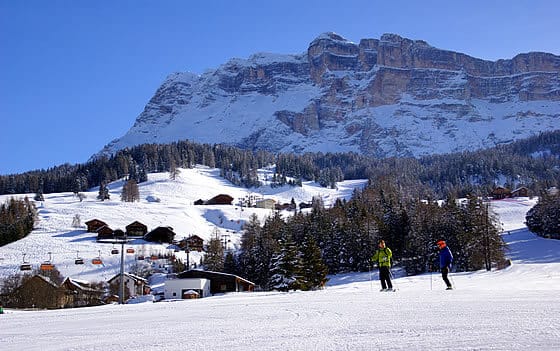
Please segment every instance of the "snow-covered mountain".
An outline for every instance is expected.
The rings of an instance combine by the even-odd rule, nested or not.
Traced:
[[[184,139],[204,143],[225,143],[252,149],[264,149],[277,152],[335,151],[349,151],[378,156],[417,156],[490,147],[560,127],[560,57],[551,54],[535,52],[518,55],[511,59],[492,62],[471,57],[465,54],[435,48],[421,40],[410,40],[394,34],[385,34],[379,39],[362,39],[358,45],[334,33],[324,33],[311,42],[306,52],[298,55],[256,54],[246,59],[234,59],[199,76],[191,73],[173,73],[166,79],[126,134],[107,145],[102,152],[108,153],[143,143],[166,143]]]

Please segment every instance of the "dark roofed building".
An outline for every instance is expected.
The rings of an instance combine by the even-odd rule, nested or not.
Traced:
[[[152,242],[164,243],[173,243],[174,238],[176,234],[175,233],[172,227],[166,226],[161,226],[156,228],[144,235],[144,240]]]
[[[234,199],[234,198],[229,195],[225,194],[220,194],[205,202],[206,205],[231,205]]]
[[[113,239],[114,237],[114,231],[107,225],[100,227],[97,231],[97,238],[98,242],[100,240]]]
[[[87,227],[87,232],[89,232],[96,233],[98,229],[102,227],[107,225],[107,223],[97,219],[93,219],[86,222],[85,223]]]
[[[134,221],[125,227],[127,237],[128,236],[135,236],[142,237],[148,232],[147,227],[147,226],[142,223],[138,221]]]
[[[179,247],[184,250],[188,249],[192,251],[197,251],[201,252],[203,249],[204,244],[204,240],[198,236],[196,235],[191,235],[190,237],[182,239],[179,243]]]

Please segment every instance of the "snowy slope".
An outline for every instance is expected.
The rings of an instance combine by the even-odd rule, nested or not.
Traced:
[[[321,196],[326,205],[332,204],[338,197],[349,198],[356,187],[361,187],[367,182],[359,180],[341,182],[336,190],[323,188],[311,182],[305,182],[302,187],[288,187],[272,188],[268,186],[250,189],[238,187],[219,177],[219,170],[200,167],[192,169],[183,169],[175,181],[170,181],[168,173],[149,174],[149,180],[139,185],[141,201],[133,203],[120,202],[120,198],[123,182],[119,181],[109,184],[111,199],[103,202],[96,199],[98,188],[85,193],[86,199],[81,202],[71,193],[45,194],[45,201],[37,204],[40,222],[28,237],[0,248],[0,277],[18,272],[25,252],[25,260],[36,266],[50,258],[63,275],[86,280],[108,280],[120,271],[120,255],[111,255],[112,244],[96,243],[96,233],[86,233],[84,222],[96,218],[105,222],[113,229],[124,229],[129,224],[137,220],[145,224],[151,230],[159,226],[171,226],[176,234],[176,240],[195,234],[208,241],[217,227],[222,235],[230,235],[231,245],[237,246],[241,235],[240,229],[253,212],[262,221],[271,214],[271,210],[253,208],[249,209],[236,206],[194,206],[194,202],[199,199],[207,200],[219,194],[228,194],[234,198],[234,204],[246,196],[251,195],[261,198],[269,198],[281,203],[289,203],[293,197],[295,203],[310,202],[313,196]],[[135,249],[137,255],[126,255],[126,266],[134,265],[138,254],[145,255],[164,253],[174,254],[173,246],[148,243],[142,240],[134,240],[127,246]],[[76,213],[81,217],[83,228],[72,228],[72,221]],[[200,262],[200,255],[194,251],[189,257],[192,264]],[[104,266],[93,265],[90,260],[98,256],[103,260]],[[85,265],[75,265],[74,261],[77,256],[84,258]],[[263,183],[265,176],[270,176],[270,170],[262,170]],[[147,197],[159,198],[161,202],[148,202]],[[186,261],[186,253],[180,252],[175,254]],[[0,202],[4,203],[10,196],[0,196]],[[31,200],[34,194],[27,194]]]
[[[228,294],[204,299],[130,305],[116,305],[68,310],[40,311],[9,311],[0,317],[0,332],[1,348],[7,350],[191,350],[214,349],[243,350],[539,350],[560,350],[560,242],[536,237],[523,227],[524,215],[535,200],[523,199],[519,201],[493,201],[492,208],[500,217],[506,231],[504,238],[510,244],[513,266],[501,271],[451,274],[457,290],[446,291],[438,274],[396,278],[394,283],[400,291],[393,293],[380,293],[376,273],[349,274],[332,277],[326,289],[321,291],[280,293],[274,292]]]

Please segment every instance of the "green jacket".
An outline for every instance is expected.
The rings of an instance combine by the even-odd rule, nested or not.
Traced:
[[[385,266],[386,267],[391,267],[391,264],[392,252],[389,248],[385,248],[383,249],[378,249],[375,254],[371,257],[372,262],[377,263],[379,267]]]

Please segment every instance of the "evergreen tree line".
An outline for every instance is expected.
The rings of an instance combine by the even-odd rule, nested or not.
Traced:
[[[530,230],[538,235],[543,237],[560,239],[560,193],[550,194],[547,192],[543,192],[539,198],[539,202],[531,209],[526,213],[526,222],[529,229]]]
[[[263,289],[289,290],[296,289],[309,290],[322,286],[326,281],[326,275],[355,271],[367,271],[372,269],[371,256],[376,251],[378,240],[383,239],[393,251],[394,262],[403,267],[408,274],[417,274],[438,269],[437,261],[438,251],[435,243],[443,238],[452,249],[455,257],[454,268],[458,271],[488,270],[504,262],[504,244],[500,235],[501,229],[489,205],[478,197],[470,196],[462,204],[452,198],[442,203],[428,200],[420,201],[402,193],[391,182],[379,182],[355,193],[350,201],[339,201],[331,208],[324,208],[321,198],[314,198],[311,212],[307,214],[297,213],[285,219],[277,212],[264,220],[262,226],[256,216],[252,216],[245,226],[240,249],[235,254],[229,253],[218,266],[209,267],[240,275],[252,281]],[[217,257],[225,257],[219,252]]]
[[[34,204],[26,197],[22,200],[12,198],[6,201],[4,204],[0,205],[0,246],[13,242],[25,237],[32,231],[37,218],[37,212]]]
[[[276,164],[276,173],[272,179],[277,185],[290,184],[300,185],[302,180],[312,180],[329,187],[334,187],[337,181],[352,179],[370,179],[391,178],[399,187],[420,197],[432,196],[442,198],[450,196],[461,197],[474,193],[487,194],[494,188],[498,180],[506,179],[506,186],[513,188],[522,184],[536,194],[545,188],[560,185],[560,131],[553,131],[509,144],[485,150],[414,158],[389,158],[379,159],[353,153],[307,153],[302,155],[288,154],[274,154],[264,151],[251,151],[224,145],[198,144],[186,141],[169,144],[146,144],[122,150],[110,156],[100,156],[84,164],[74,165],[67,164],[46,170],[31,171],[21,174],[0,176],[0,194],[78,192],[125,177],[141,183],[147,179],[147,173],[172,171],[178,167],[190,168],[197,164],[220,168],[222,176],[237,185],[249,187],[258,186],[257,169]]]

